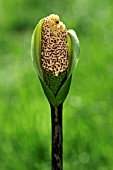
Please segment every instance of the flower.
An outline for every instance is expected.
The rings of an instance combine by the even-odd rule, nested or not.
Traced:
[[[74,30],[68,30],[68,32],[64,23],[60,21],[59,15],[52,14],[51,15],[47,17],[40,20],[35,29],[32,36],[32,42],[31,47],[32,51],[32,58],[40,80],[45,93],[50,103],[51,103],[55,106],[63,102],[65,99],[68,93],[71,81],[71,78],[72,72],[74,68],[78,61],[79,51],[79,41]]]

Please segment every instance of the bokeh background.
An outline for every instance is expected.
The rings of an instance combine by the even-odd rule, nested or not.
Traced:
[[[50,1],[42,0],[0,0],[0,170],[51,170],[51,121],[49,104],[43,92],[35,70],[31,60],[30,49],[32,33],[38,21],[42,18],[52,13],[58,14],[67,27],[76,30],[78,36],[80,41],[81,49],[80,59],[76,69],[75,69],[69,94],[64,104],[63,120],[64,142],[64,170],[113,170],[113,58],[113,0],[105,0],[101,1],[97,0],[54,0]]]

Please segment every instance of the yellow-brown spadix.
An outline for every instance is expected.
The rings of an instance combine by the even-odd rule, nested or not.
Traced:
[[[79,41],[74,30],[67,30],[65,24],[63,24],[60,20],[59,16],[57,15],[52,14],[40,20],[35,29],[32,36],[32,42],[31,46],[32,58],[44,91],[49,101],[53,106],[57,106],[64,101],[68,93],[71,81],[72,73],[74,68],[78,61],[79,52],[80,50],[79,45]]]

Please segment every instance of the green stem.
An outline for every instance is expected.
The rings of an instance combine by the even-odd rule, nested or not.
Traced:
[[[63,165],[62,161],[63,157],[62,151],[63,153],[63,149],[62,142],[63,144],[62,129],[62,112],[63,104],[61,104],[57,107],[55,107],[50,104],[51,108],[51,114],[52,130],[52,170],[63,170]]]

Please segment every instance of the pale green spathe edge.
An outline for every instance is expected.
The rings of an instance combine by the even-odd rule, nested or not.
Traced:
[[[41,78],[43,77],[41,65],[41,33],[42,25],[44,21],[44,17],[43,19],[41,19],[34,30],[33,35],[32,33],[31,48],[31,54],[32,60],[36,69],[37,72],[40,78]]]
[[[75,32],[75,31],[70,29],[70,30],[67,31],[68,43],[68,49],[72,48],[71,49],[71,55],[70,53],[71,57],[69,57],[69,64],[68,75],[69,77],[72,73],[74,69],[78,62],[79,58],[80,50],[80,46],[78,38]]]
[[[68,47],[69,59],[68,76],[67,79],[63,85],[62,86],[57,95],[55,97],[54,95],[50,88],[47,86],[43,79],[43,77],[41,65],[41,37],[42,25],[44,21],[44,17],[42,20],[40,20],[35,29],[32,36],[31,49],[31,51],[32,59],[36,69],[41,83],[46,96],[49,102],[55,107],[56,107],[60,104],[63,103],[69,91],[70,86],[71,82],[72,74],[73,70],[76,65],[78,61],[78,58],[80,50],[79,42],[75,32],[73,31],[75,30],[68,30],[67,35],[67,43]]]

